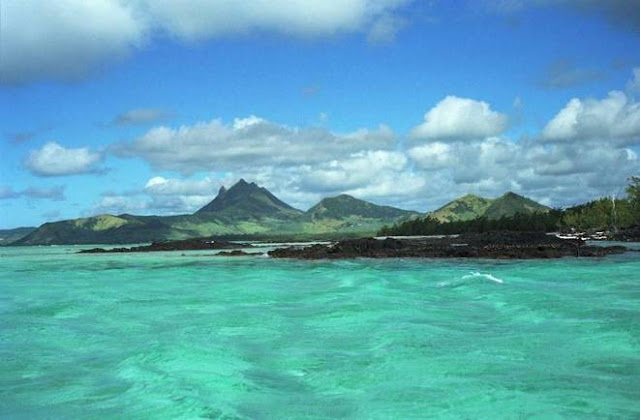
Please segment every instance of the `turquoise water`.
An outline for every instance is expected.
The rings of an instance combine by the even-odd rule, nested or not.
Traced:
[[[512,262],[472,260],[366,260],[323,262],[282,261],[265,258],[213,258],[202,252],[113,255],[74,255],[75,247],[0,248],[0,419],[407,419],[416,418],[547,419],[640,418],[640,254],[627,254],[600,259]]]

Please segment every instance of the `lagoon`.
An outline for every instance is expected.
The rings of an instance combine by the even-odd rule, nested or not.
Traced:
[[[104,419],[283,419],[538,418],[543,419],[640,418],[640,253],[629,253],[601,258],[515,261],[400,259],[329,261],[298,261],[263,258],[213,258],[210,252],[166,252],[146,254],[76,254],[77,246],[0,248],[0,418],[21,419],[99,418]]]

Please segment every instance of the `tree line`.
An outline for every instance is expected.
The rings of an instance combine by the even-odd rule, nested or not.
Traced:
[[[574,229],[580,231],[615,231],[640,225],[640,176],[634,176],[629,179],[629,184],[626,190],[628,197],[620,199],[605,197],[583,204],[565,209],[553,209],[547,212],[540,212],[528,214],[518,213],[512,216],[495,219],[490,219],[483,217],[465,221],[442,222],[430,217],[417,218],[383,228],[377,233],[381,236],[443,235],[473,232],[482,233],[482,232],[503,230],[510,231],[533,231],[540,232],[569,231]]]

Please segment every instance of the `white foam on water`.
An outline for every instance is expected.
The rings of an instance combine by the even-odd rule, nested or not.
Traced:
[[[501,284],[505,282],[501,279],[496,277],[491,274],[485,273],[476,272],[472,272],[471,274],[463,276],[462,279],[476,278],[481,277],[494,282]]]

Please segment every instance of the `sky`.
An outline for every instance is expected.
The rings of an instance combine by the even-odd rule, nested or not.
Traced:
[[[640,2],[636,0],[237,0],[58,0],[0,0],[0,228],[39,225],[46,222],[102,214],[183,214],[193,212],[214,198],[221,186],[231,186],[240,178],[260,184],[288,203],[305,210],[324,197],[345,193],[377,203],[426,212],[468,192],[492,198],[511,190],[557,208],[569,206],[607,195],[623,196],[628,177],[640,173]]]

